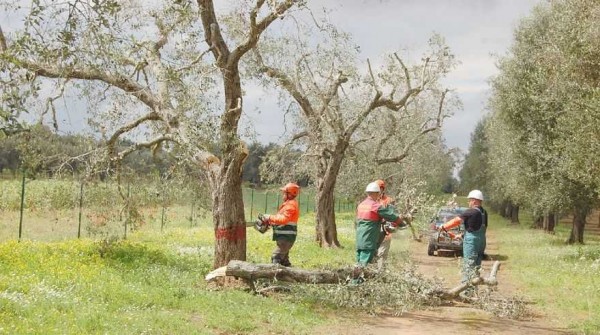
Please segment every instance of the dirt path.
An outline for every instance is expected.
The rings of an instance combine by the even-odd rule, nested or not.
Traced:
[[[558,328],[542,316],[535,317],[531,320],[512,320],[499,318],[481,310],[473,308],[466,304],[456,302],[445,306],[423,311],[417,311],[397,317],[388,316],[366,317],[360,321],[358,326],[332,330],[327,334],[363,335],[370,334],[384,335],[401,334],[405,335],[428,334],[507,334],[547,335],[552,334],[571,334],[566,330]],[[447,255],[440,257],[427,256],[427,241],[420,242],[410,241],[411,259],[418,265],[420,272],[429,277],[440,277],[445,279],[449,288],[460,282],[458,259],[451,255]],[[483,273],[486,277],[494,260],[499,259],[502,263],[498,276],[499,285],[498,289],[503,295],[508,296],[520,293],[519,288],[513,285],[508,279],[508,274],[511,270],[510,259],[498,253],[498,247],[493,231],[488,236],[488,244],[486,252],[492,258],[482,263]],[[534,313],[536,306],[530,306]]]

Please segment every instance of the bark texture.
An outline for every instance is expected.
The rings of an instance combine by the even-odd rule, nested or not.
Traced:
[[[557,222],[557,219],[555,214],[554,213],[550,213],[550,214],[545,215],[543,221],[543,230],[548,233],[554,233],[554,228]]]
[[[572,229],[569,237],[566,242],[569,244],[573,244],[577,243],[584,244],[584,231],[586,222],[586,218],[588,214],[589,210],[586,208],[577,208],[574,212]]]

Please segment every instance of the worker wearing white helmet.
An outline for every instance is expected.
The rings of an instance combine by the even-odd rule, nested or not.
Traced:
[[[353,283],[359,283],[363,280],[360,276],[364,267],[371,262],[376,254],[380,235],[380,222],[384,219],[394,226],[399,225],[401,220],[399,216],[395,214],[393,209],[389,206],[385,206],[379,202],[381,188],[375,181],[368,184],[365,190],[367,197],[357,206],[356,229],[356,254],[357,266],[354,273]]]
[[[465,283],[475,276],[479,276],[479,270],[484,256],[484,252],[486,244],[487,217],[487,213],[482,206],[484,198],[483,193],[479,190],[472,190],[468,195],[469,209],[457,217],[440,226],[440,229],[447,230],[458,226],[463,222],[465,226],[465,233],[463,241],[463,275],[462,282]]]

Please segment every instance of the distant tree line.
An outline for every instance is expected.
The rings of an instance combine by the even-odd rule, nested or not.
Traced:
[[[114,173],[114,168],[104,162],[95,162],[97,155],[92,154],[97,148],[101,148],[102,141],[86,134],[58,134],[49,127],[42,125],[32,125],[25,130],[0,138],[0,174],[10,174],[14,177],[24,169],[30,177],[53,177],[57,175],[78,175],[83,173],[94,164],[101,164],[101,168],[93,167],[98,173],[100,180]],[[170,152],[161,147],[156,150],[138,150],[125,157],[121,165],[122,170],[138,175],[150,175],[157,172],[163,175],[177,162],[176,153]],[[242,180],[249,183],[255,187],[262,187],[264,183],[261,178],[260,167],[269,151],[275,149],[288,151],[289,159],[298,158],[301,154],[299,150],[287,149],[273,143],[265,144],[254,142],[248,146],[249,154],[244,164]],[[293,180],[306,187],[310,180],[306,176]],[[119,146],[125,148],[135,143],[130,140],[122,140]],[[270,182],[283,183],[288,181],[282,178]]]
[[[538,5],[529,16],[522,21],[515,33],[515,40],[508,54],[498,61],[499,75],[492,80],[492,91],[489,116],[480,122],[472,136],[470,150],[460,175],[463,189],[480,188],[487,193],[493,208],[518,223],[519,208],[523,206],[532,211],[534,216],[534,227],[553,233],[558,215],[569,214],[573,216],[573,225],[567,243],[584,243],[583,234],[588,214],[599,204],[600,184],[600,120],[600,41],[598,33],[598,23],[600,19],[600,2],[593,0],[560,0]]]

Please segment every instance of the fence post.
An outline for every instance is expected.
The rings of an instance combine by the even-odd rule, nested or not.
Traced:
[[[126,214],[126,218],[124,224],[124,239],[127,239],[127,231],[128,223],[130,219],[130,181],[128,181],[127,188],[127,196],[125,210],[127,211]]]
[[[309,196],[310,195],[306,194],[306,213],[310,212],[309,211]]]
[[[250,217],[250,221],[254,220],[253,219],[253,210],[254,194],[254,188],[252,188],[251,191],[251,200]]]
[[[162,206],[161,223],[161,232],[162,232],[164,227],[165,221],[165,194],[166,190],[163,189],[162,196]]]
[[[193,227],[194,213],[195,201],[195,197],[193,197],[192,200],[191,212],[190,219],[190,227]]]
[[[83,181],[82,179],[80,186],[79,208],[78,219],[78,229],[77,238],[79,239],[81,235],[81,231],[82,215],[83,194]]]
[[[21,242],[22,232],[23,215],[24,205],[25,190],[25,186],[26,176],[25,171],[23,168],[22,173],[23,174],[22,179],[21,200],[20,209],[19,230],[18,233],[18,241]]]
[[[268,197],[268,191],[266,191],[265,194],[265,201],[264,212],[262,213],[267,213],[267,209]]]

